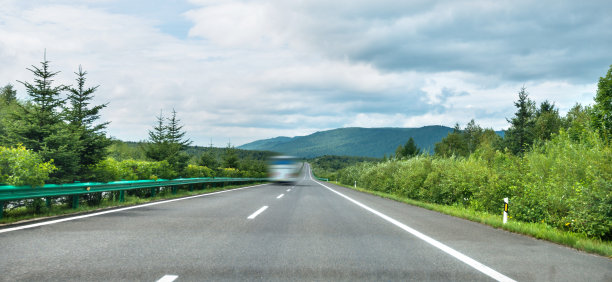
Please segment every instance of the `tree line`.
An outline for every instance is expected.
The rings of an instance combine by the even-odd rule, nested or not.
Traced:
[[[491,129],[483,129],[473,120],[462,129],[458,126],[436,145],[434,155],[423,154],[409,155],[404,153],[406,147],[414,152],[411,142],[398,148],[395,158],[376,162],[363,162],[318,176],[336,180],[347,185],[354,185],[355,181],[359,187],[435,204],[454,205],[481,212],[499,214],[502,208],[502,198],[510,198],[512,220],[539,223],[559,229],[580,233],[592,238],[612,240],[612,148],[609,143],[612,132],[612,65],[605,76],[600,78],[592,106],[575,105],[565,116],[561,116],[553,103],[545,101],[538,105],[529,98],[525,87],[518,92],[518,99],[514,104],[517,112],[507,120],[510,126],[502,138]]]
[[[6,147],[13,147],[25,149],[24,154],[35,155],[39,156],[47,169],[48,175],[47,180],[44,172],[38,171],[40,175],[34,183],[29,183],[17,180],[10,184],[39,184],[46,180],[56,183],[61,183],[91,179],[91,170],[93,166],[105,158],[107,154],[106,149],[110,144],[110,140],[106,136],[105,130],[108,123],[99,123],[100,111],[105,108],[108,104],[90,105],[98,86],[86,86],[86,73],[80,65],[75,75],[75,85],[63,85],[54,83],[54,78],[59,72],[51,71],[48,61],[45,56],[40,66],[32,66],[28,69],[34,76],[33,81],[17,81],[25,87],[28,97],[27,101],[21,101],[17,99],[16,91],[10,83],[1,89],[0,98],[0,145]],[[10,175],[15,168],[9,163],[4,162],[2,169],[4,175]]]
[[[45,55],[39,66],[33,65],[28,69],[33,77],[31,81],[17,81],[26,88],[27,98],[23,101],[17,98],[17,92],[12,83],[0,88],[0,184],[41,186],[45,183],[61,184],[77,181],[104,181],[190,177],[212,177],[217,176],[240,177],[266,177],[265,159],[270,153],[259,155],[245,154],[228,144],[228,148],[214,148],[196,149],[188,138],[175,109],[166,117],[162,112],[156,117],[155,124],[148,131],[148,138],[131,146],[125,142],[107,137],[106,130],[109,122],[100,122],[100,113],[108,104],[93,105],[93,100],[99,85],[87,85],[87,73],[80,65],[75,73],[75,85],[65,85],[54,82],[59,71],[53,71]]]

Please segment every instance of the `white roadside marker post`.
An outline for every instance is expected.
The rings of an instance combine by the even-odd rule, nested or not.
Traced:
[[[354,188],[356,188],[356,180],[354,183]]]
[[[504,205],[503,220],[503,224],[505,224],[507,223],[508,215],[508,198],[506,198],[508,197],[504,198]]]

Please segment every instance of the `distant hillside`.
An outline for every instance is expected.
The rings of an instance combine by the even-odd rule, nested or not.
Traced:
[[[426,126],[419,128],[343,128],[313,133],[312,135],[293,137],[278,137],[270,139],[260,140],[237,147],[238,149],[272,151],[307,158],[312,158],[325,155],[350,156],[359,156],[381,158],[386,154],[388,156],[394,154],[397,147],[406,143],[410,136],[414,139],[418,147],[425,151],[433,152],[434,145],[451,132],[453,128],[442,126]]]

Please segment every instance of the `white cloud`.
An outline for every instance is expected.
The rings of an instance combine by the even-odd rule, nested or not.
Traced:
[[[472,117],[483,126],[499,129],[507,126],[505,119],[514,113],[513,102],[523,83],[534,100],[552,100],[564,112],[575,103],[591,103],[598,75],[603,75],[610,63],[610,31],[602,28],[611,22],[610,17],[590,18],[583,15],[605,9],[569,5],[535,5],[532,10],[524,10],[531,2],[511,4],[483,1],[279,1],[190,1],[192,9],[177,16],[190,23],[187,38],[163,32],[161,28],[172,17],[156,12],[135,14],[121,9],[122,1],[3,1],[0,18],[0,84],[33,78],[25,68],[40,63],[45,47],[53,70],[60,71],[57,82],[71,85],[79,63],[89,72],[88,83],[100,86],[95,103],[111,102],[102,117],[110,121],[109,134],[124,140],[144,140],[160,110],[169,113],[174,107],[195,144],[206,145],[213,138],[215,145],[224,146],[230,138],[236,144],[282,135],[291,136],[344,126],[382,127],[466,124]],[[551,6],[553,16],[542,18],[537,14]],[[22,87],[17,85],[20,97],[26,98]]]

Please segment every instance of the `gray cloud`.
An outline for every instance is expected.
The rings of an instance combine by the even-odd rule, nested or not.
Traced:
[[[291,136],[344,126],[410,126],[466,124],[473,117],[484,126],[499,129],[508,125],[505,119],[513,114],[512,102],[523,83],[534,99],[556,101],[562,112],[577,102],[591,103],[597,78],[605,73],[612,61],[612,19],[607,13],[612,5],[605,1],[583,3],[519,1],[507,2],[475,1],[374,1],[358,0],[322,1],[215,1],[193,0],[170,7],[164,2],[136,1],[128,4],[115,0],[93,1],[5,1],[0,12],[0,84],[30,79],[31,75],[25,68],[40,61],[45,47],[54,70],[61,70],[58,82],[69,84],[75,80],[72,74],[80,63],[89,73],[89,83],[100,84],[95,103],[110,103],[102,118],[111,122],[109,134],[124,140],[143,140],[160,110],[168,113],[175,108],[196,144],[207,144],[212,136],[216,145],[224,146],[229,138],[235,144],[282,135]],[[21,98],[25,92],[17,85]]]

